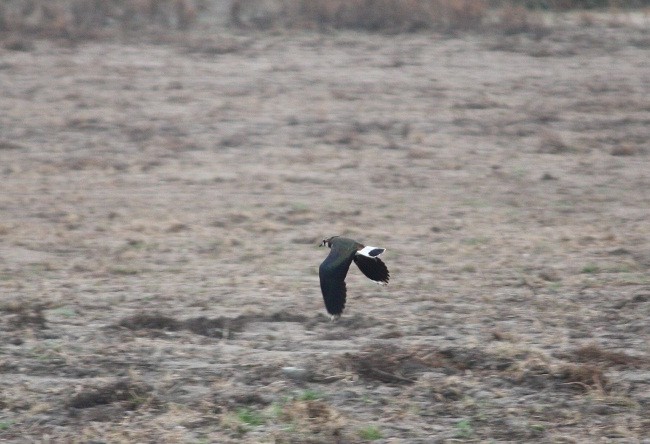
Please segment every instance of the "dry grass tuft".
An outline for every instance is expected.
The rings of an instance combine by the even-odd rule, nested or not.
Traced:
[[[611,156],[633,156],[641,153],[643,151],[638,147],[633,145],[627,144],[620,144],[622,145],[617,145],[612,148],[610,152]]]
[[[559,154],[566,153],[572,151],[571,147],[567,145],[559,134],[555,132],[549,131],[545,131],[541,133],[540,138],[539,147],[537,151],[540,153],[551,154]]]
[[[552,388],[571,388],[586,392],[594,389],[604,393],[607,387],[608,381],[604,373],[604,365],[600,362],[594,362],[590,359],[588,363],[579,362],[581,358],[594,355],[602,356],[600,352],[590,348],[583,348],[567,356],[560,356],[564,358],[580,358],[575,362],[562,361],[558,363],[552,363],[547,357],[531,355],[513,365],[510,370],[516,382],[520,384],[524,384],[537,389]]]
[[[437,369],[443,369],[451,373],[461,373],[468,369],[487,370],[503,370],[509,367],[513,361],[494,358],[486,355],[478,349],[451,348],[442,350],[433,349],[429,347],[419,347],[411,349],[403,349],[391,345],[377,344],[365,348],[355,354],[345,354],[339,364],[344,369],[349,369],[364,379],[377,381],[385,383],[408,384],[414,383],[421,374]]]
[[[350,368],[361,377],[365,379],[378,381],[386,383],[409,384],[414,383],[418,370],[428,367],[423,361],[418,358],[411,352],[391,346],[382,345],[368,347],[355,354],[346,353],[342,358],[340,365],[345,368]]]
[[[317,400],[310,400],[302,401],[296,400],[287,405],[283,410],[281,416],[285,421],[296,421],[314,423],[320,423],[324,424],[331,421],[339,415],[335,411],[324,402]]]
[[[554,373],[555,377],[563,381],[564,383],[582,390],[587,391],[595,389],[603,393],[607,382],[602,368],[598,366],[586,364],[575,364],[567,363],[558,367]]]
[[[629,355],[623,352],[605,350],[597,344],[591,344],[579,348],[573,351],[572,353],[577,361],[583,363],[598,363],[602,365],[609,366],[638,367],[644,363],[643,359]]]
[[[515,342],[516,340],[515,336],[512,334],[508,332],[495,328],[496,329],[492,329],[490,333],[491,333],[492,337],[495,341],[500,341]]]
[[[310,443],[341,442],[341,436],[345,423],[344,417],[334,408],[323,401],[319,400],[295,400],[285,405],[284,405],[279,416],[280,421],[292,424],[295,430],[291,435],[291,440],[287,441],[283,440],[290,437],[283,434],[276,436],[276,442],[301,442]]]

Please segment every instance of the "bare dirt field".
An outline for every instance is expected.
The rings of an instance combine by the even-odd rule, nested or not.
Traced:
[[[349,32],[292,32],[195,34],[163,42],[91,41],[73,44],[43,40],[4,41],[0,57],[0,442],[332,443],[387,442],[650,442],[650,28],[620,24],[554,27],[546,36],[473,34],[453,37],[421,33],[388,36]],[[387,249],[383,257],[391,272],[391,285],[379,288],[351,267],[346,311],[338,322],[329,322],[322,302],[316,270],[328,251],[316,245],[336,233]]]

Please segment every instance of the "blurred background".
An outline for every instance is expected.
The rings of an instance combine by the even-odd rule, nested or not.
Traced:
[[[447,32],[490,29],[506,32],[522,32],[530,30],[531,21],[542,27],[543,21],[536,15],[546,12],[576,12],[583,25],[594,24],[597,15],[607,14],[611,23],[625,15],[629,21],[633,11],[647,17],[648,0],[377,0],[316,0],[312,1],[292,0],[101,0],[5,0],[0,7],[0,31],[25,31],[52,37],[87,38],[103,35],[109,30],[133,31],[141,35],[144,30],[188,30],[201,26],[213,25],[217,27],[231,26],[249,29],[347,29],[388,32],[406,32],[426,29]]]

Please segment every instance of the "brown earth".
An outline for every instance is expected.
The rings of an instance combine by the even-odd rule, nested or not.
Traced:
[[[470,35],[452,38],[427,33],[389,36],[343,32],[194,35],[164,43],[5,41],[0,53],[0,442],[367,442],[646,442],[650,436],[650,146],[649,27],[619,26],[558,26],[545,36]],[[383,257],[391,272],[391,285],[378,288],[353,267],[348,278],[348,303],[341,321],[329,323],[320,296],[317,267],[328,251],[315,247],[322,238],[339,233],[388,250]]]

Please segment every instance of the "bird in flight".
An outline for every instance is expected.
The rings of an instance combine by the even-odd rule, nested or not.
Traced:
[[[387,285],[390,277],[387,266],[378,258],[386,249],[363,245],[355,240],[338,236],[334,236],[323,240],[320,246],[328,246],[331,250],[329,254],[319,267],[320,284],[326,309],[332,320],[338,319],[343,311],[346,300],[346,289],[345,278],[353,260],[364,275],[379,284]]]

